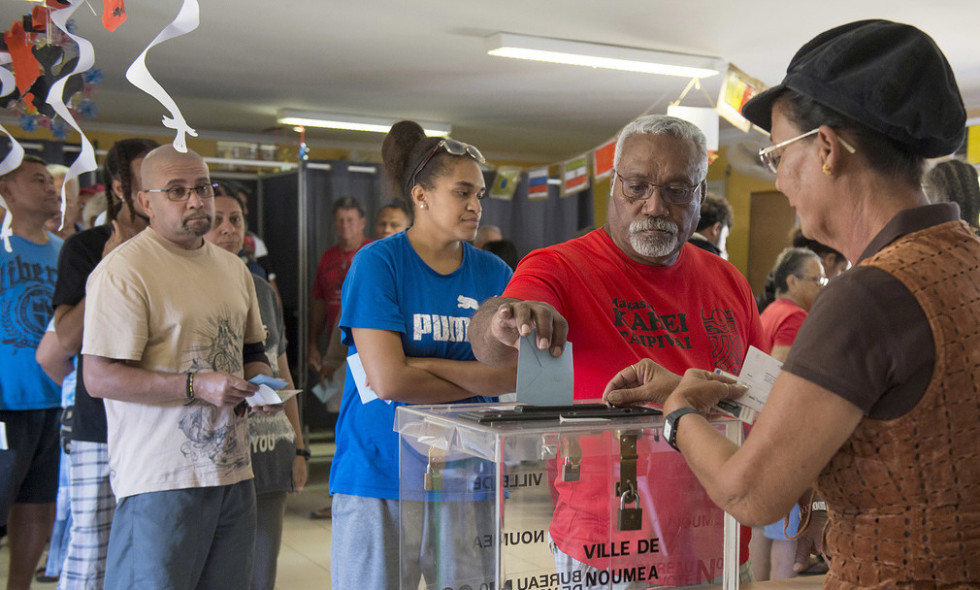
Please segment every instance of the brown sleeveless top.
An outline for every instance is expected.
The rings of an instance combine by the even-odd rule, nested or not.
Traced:
[[[940,224],[906,235],[860,264],[881,268],[902,282],[919,302],[932,328],[935,347],[935,369],[926,393],[912,411],[896,419],[884,421],[865,418],[819,476],[818,489],[828,503],[830,520],[824,543],[832,562],[825,588],[980,588],[980,242],[961,221]]]

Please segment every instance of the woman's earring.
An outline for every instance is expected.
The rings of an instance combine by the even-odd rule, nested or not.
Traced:
[[[822,167],[822,170],[824,174],[830,176],[832,173],[832,171],[828,164],[824,164]]]

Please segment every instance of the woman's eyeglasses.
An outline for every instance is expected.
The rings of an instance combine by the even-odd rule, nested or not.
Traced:
[[[819,130],[819,127],[808,132],[775,145],[760,149],[759,156],[760,160],[769,171],[775,175],[782,156],[782,152],[788,145],[817,133]],[[854,154],[857,150],[838,135],[837,139],[841,144],[849,153]]]
[[[451,155],[458,156],[468,155],[480,164],[485,164],[486,160],[482,154],[475,146],[452,139],[448,138],[439,141],[420,162],[414,171],[411,177],[411,185],[414,186],[417,182],[417,177],[425,167],[435,156],[442,148]]]

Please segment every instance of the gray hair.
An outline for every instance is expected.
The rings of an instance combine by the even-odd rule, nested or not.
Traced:
[[[631,122],[623,128],[616,143],[614,159],[614,168],[618,169],[622,154],[622,146],[626,139],[636,134],[648,134],[669,136],[692,141],[695,146],[699,163],[698,169],[699,177],[699,182],[706,178],[708,166],[708,153],[705,135],[695,124],[680,118],[666,115],[655,114],[641,117]]]

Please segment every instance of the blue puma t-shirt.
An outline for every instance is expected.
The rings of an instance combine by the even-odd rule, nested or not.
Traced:
[[[405,231],[363,247],[354,258],[342,289],[342,313],[340,321],[344,342],[352,355],[357,352],[350,332],[353,327],[399,332],[406,357],[433,357],[464,361],[475,361],[468,338],[469,322],[481,302],[503,292],[513,271],[496,256],[464,243],[462,263],[454,272],[444,275],[437,273],[420,258],[411,245]],[[376,399],[363,404],[348,367],[342,406],[336,429],[337,448],[330,474],[330,492],[396,500],[399,496],[398,434],[393,431],[395,411],[402,403]],[[473,397],[457,403],[488,402],[493,398]]]

